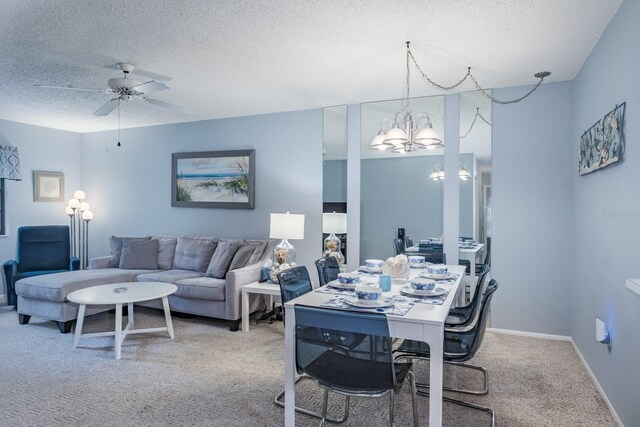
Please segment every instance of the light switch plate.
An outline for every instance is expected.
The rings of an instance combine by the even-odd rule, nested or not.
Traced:
[[[626,282],[626,287],[630,290],[640,295],[640,279],[627,279]]]

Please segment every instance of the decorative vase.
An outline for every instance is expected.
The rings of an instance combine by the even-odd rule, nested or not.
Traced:
[[[408,259],[406,255],[399,255],[397,256],[388,258],[383,265],[382,269],[384,275],[388,275],[393,278],[398,279],[408,279],[410,272],[410,265]]]
[[[328,237],[324,239],[324,247],[323,258],[333,257],[337,260],[339,265],[342,265],[344,262],[344,257],[341,251],[341,242],[339,238],[332,232]]]

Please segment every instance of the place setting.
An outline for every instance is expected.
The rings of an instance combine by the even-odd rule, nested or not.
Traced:
[[[323,307],[334,308],[348,310],[357,310],[370,311],[403,316],[414,306],[413,302],[404,299],[400,300],[396,297],[383,297],[383,290],[374,284],[368,283],[359,283],[355,288],[351,295],[343,295],[337,296],[322,304]]]
[[[439,305],[443,304],[449,293],[449,290],[444,287],[451,284],[449,282],[435,281],[420,277],[418,277],[411,280],[409,285],[406,285],[400,288],[400,296],[395,297],[396,300],[405,301],[407,300],[416,303],[421,303]]]
[[[425,270],[419,273],[419,277],[427,279],[442,281],[454,282],[457,278],[459,276],[448,271],[448,267],[443,264],[432,264],[427,266],[426,266]]]

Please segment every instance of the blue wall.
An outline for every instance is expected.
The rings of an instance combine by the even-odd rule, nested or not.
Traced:
[[[347,160],[323,160],[323,202],[347,202]]]
[[[6,181],[6,200],[7,206],[6,219],[8,235],[0,237],[0,260],[15,259],[16,233],[18,227],[24,225],[68,225],[68,217],[65,213],[66,202],[34,202],[33,187],[33,171],[38,170],[63,172],[65,177],[65,199],[71,198],[74,191],[81,187],[81,136],[78,134],[8,121],[0,120],[0,145],[12,145],[18,148],[21,160],[22,181]],[[0,283],[0,295],[5,293],[4,286]]]
[[[95,218],[91,223],[90,256],[101,256],[109,253],[108,237],[112,235],[144,235],[149,234],[172,235],[198,234],[232,238],[269,238],[269,213],[288,212],[305,214],[305,240],[292,242],[298,251],[298,262],[310,266],[321,255],[322,171],[322,110],[302,111],[139,128],[125,130],[121,132],[122,147],[116,147],[116,133],[112,131],[83,134],[83,165],[85,190],[95,213]],[[171,177],[171,153],[183,152],[237,149],[256,149],[256,173],[255,210],[185,208],[171,207],[170,199]]]
[[[640,236],[640,192],[638,188],[640,120],[638,105],[640,94],[638,75],[640,68],[639,22],[640,18],[640,2],[627,0],[623,3],[573,82],[574,95],[571,107],[573,115],[570,143],[572,150],[577,150],[579,139],[584,131],[618,104],[626,101],[626,152],[624,161],[584,176],[577,176],[577,163],[574,156],[569,165],[572,177],[571,188],[573,195],[573,251],[575,255],[572,266],[571,295],[571,335],[624,423],[629,426],[640,426],[640,370],[637,365],[640,360],[640,296],[625,288],[625,278],[640,278],[640,252],[637,247]],[[609,354],[607,346],[596,342],[594,320],[597,315],[606,321],[613,335],[613,347]],[[611,211],[625,211],[631,214],[609,215]]]

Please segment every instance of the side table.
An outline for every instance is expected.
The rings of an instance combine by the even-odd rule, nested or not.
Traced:
[[[270,306],[273,304],[273,296],[280,296],[280,286],[269,281],[261,283],[257,282],[251,283],[242,287],[242,332],[249,332],[249,294],[260,294],[269,296]]]

